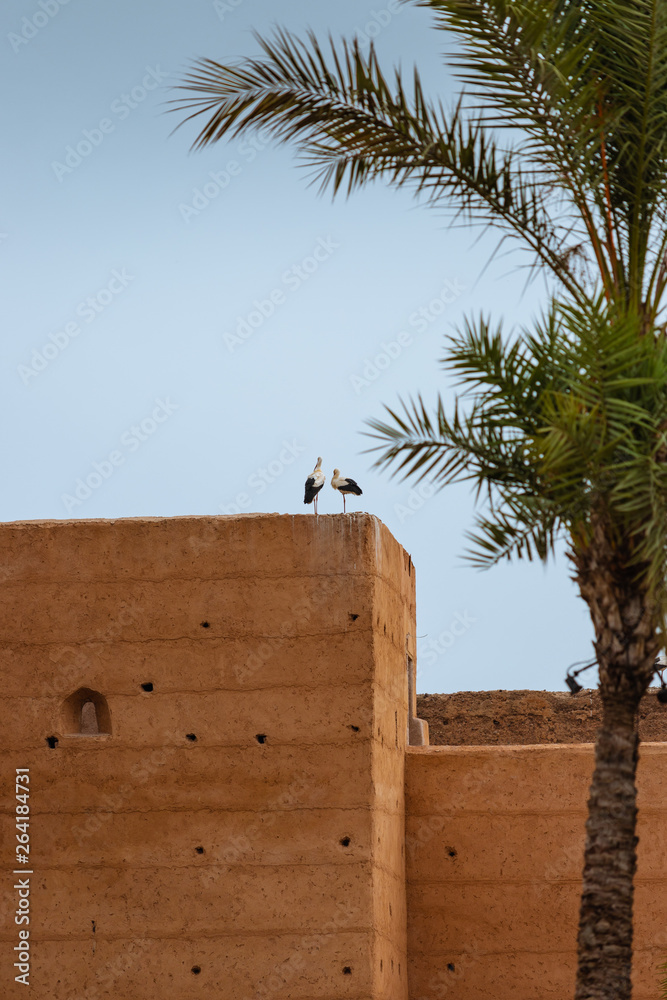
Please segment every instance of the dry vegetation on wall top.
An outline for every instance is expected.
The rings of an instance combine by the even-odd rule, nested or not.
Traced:
[[[501,690],[444,694],[422,694],[417,696],[417,715],[428,722],[430,745],[516,745],[560,743],[593,743],[601,721],[601,705],[598,690],[584,690],[575,695],[565,692],[532,691],[528,690],[508,691]],[[667,742],[667,705],[661,705],[657,700],[656,688],[649,690],[641,702],[639,716],[639,736],[643,742]]]

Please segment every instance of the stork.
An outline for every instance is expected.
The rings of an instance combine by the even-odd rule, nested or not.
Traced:
[[[345,514],[345,498],[346,494],[353,494],[358,496],[362,495],[362,491],[358,484],[352,479],[340,476],[340,469],[334,469],[333,475],[331,481],[331,486],[343,495],[344,512]]]
[[[304,504],[309,504],[314,501],[314,514],[317,514],[317,497],[327,478],[321,470],[322,458],[318,457],[315,468],[306,481],[305,485]]]

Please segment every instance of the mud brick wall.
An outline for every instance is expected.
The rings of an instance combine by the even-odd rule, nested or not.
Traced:
[[[262,515],[20,523],[0,525],[1,608],[0,771],[3,868],[0,996],[36,1000],[197,1000],[258,1000],[407,1000],[407,971],[403,787],[408,704],[407,656],[414,658],[414,570],[407,555],[375,517],[358,514],[343,517]],[[10,966],[18,939],[14,879],[14,769],[30,768],[31,837],[30,988],[12,982]],[[81,723],[81,707],[92,700],[92,721]]]
[[[514,1000],[563,1000],[574,995],[576,943],[588,791],[594,763],[592,745],[553,745],[545,746],[410,747],[406,755],[406,839],[410,1000],[485,1000],[507,998]],[[635,898],[634,1000],[655,1000],[660,995],[658,966],[667,960],[667,795],[664,776],[667,770],[667,743],[642,745],[639,768],[639,840]]]

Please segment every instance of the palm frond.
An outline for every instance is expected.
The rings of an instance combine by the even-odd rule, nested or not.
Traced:
[[[305,42],[280,29],[272,40],[257,37],[265,56],[227,67],[207,58],[199,61],[180,87],[192,96],[175,102],[175,110],[188,112],[183,124],[202,115],[208,116],[194,143],[194,149],[259,128],[279,142],[293,142],[323,187],[349,192],[381,176],[394,186],[410,185],[432,205],[452,205],[470,221],[496,226],[520,239],[574,296],[584,291],[572,255],[572,221],[557,200],[558,175],[554,174],[546,184],[542,171],[527,170],[513,150],[501,150],[477,116],[466,116],[460,103],[449,113],[426,99],[418,73],[414,73],[409,93],[398,71],[391,87],[381,69],[374,49],[364,55],[357,41],[342,43],[339,51],[330,38],[328,59],[314,34]]]
[[[405,477],[430,478],[438,487],[455,482],[470,482],[478,496],[484,496],[490,512],[480,515],[472,560],[484,566],[512,555],[547,558],[560,532],[578,539],[589,537],[590,520],[603,508],[615,538],[629,540],[633,554],[630,561],[656,588],[667,572],[667,351],[664,337],[637,336],[642,317],[616,319],[602,298],[585,308],[555,303],[535,328],[510,341],[484,319],[466,321],[443,363],[457,377],[460,393],[453,401],[451,418],[441,397],[432,416],[422,397],[387,412],[390,419],[369,421],[378,467],[389,467]]]

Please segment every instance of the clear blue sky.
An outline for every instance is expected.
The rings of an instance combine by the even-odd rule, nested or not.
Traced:
[[[5,0],[0,14],[2,63],[5,176],[0,228],[3,291],[2,394],[4,409],[2,520],[262,512],[303,513],[303,482],[320,454],[329,478],[334,465],[360,482],[365,494],[355,506],[378,515],[414,558],[418,584],[419,690],[428,692],[500,688],[562,689],[567,665],[590,654],[591,627],[562,557],[552,566],[513,564],[480,575],[461,559],[474,506],[467,488],[454,488],[432,496],[371,470],[363,423],[401,396],[420,391],[430,400],[444,385],[438,363],[446,338],[466,312],[488,312],[512,326],[531,320],[546,296],[539,280],[526,289],[522,257],[502,258],[485,268],[496,239],[447,225],[447,219],[380,185],[336,202],[318,195],[288,148],[237,140],[191,155],[192,126],[171,134],[177,120],[164,112],[174,85],[198,55],[226,61],[257,50],[250,29],[267,33],[275,23],[334,35],[373,34],[385,66],[418,64],[429,90],[449,101],[455,91],[443,58],[451,40],[433,29],[425,9],[351,0],[297,4],[287,0],[201,0],[103,4],[72,0]],[[340,499],[327,484],[320,498],[320,513],[338,512]],[[76,484],[92,476],[89,496]]]

